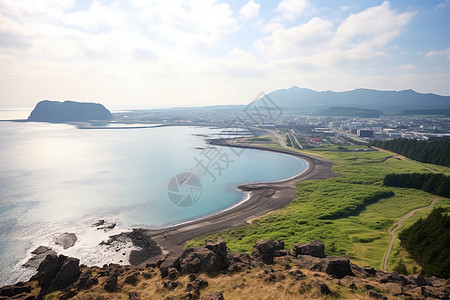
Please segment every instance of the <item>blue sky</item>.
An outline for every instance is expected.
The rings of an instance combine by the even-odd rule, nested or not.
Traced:
[[[111,108],[135,108],[227,104],[247,104],[262,91],[267,92],[296,85],[317,90],[343,91],[362,87],[386,90],[413,89],[420,92],[450,95],[450,0],[366,1],[285,0],[273,1],[257,1],[182,0],[160,1],[137,0],[125,1],[118,0],[98,1],[50,0],[30,1],[0,0],[0,107],[16,107],[31,106],[41,99],[92,101],[100,102]]]

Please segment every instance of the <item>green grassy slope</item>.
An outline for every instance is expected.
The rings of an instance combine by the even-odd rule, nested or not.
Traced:
[[[299,183],[298,188],[298,198],[284,208],[273,212],[257,220],[247,226],[197,238],[187,243],[188,247],[203,244],[205,239],[223,238],[232,251],[250,251],[256,241],[262,238],[271,239],[283,239],[289,248],[296,242],[307,242],[317,238],[326,245],[327,255],[349,256],[355,263],[381,268],[383,256],[387,249],[390,238],[388,230],[396,224],[397,220],[412,210],[429,204],[435,196],[419,190],[382,186],[384,177],[388,173],[430,172],[419,164],[415,164],[395,158],[387,158],[390,154],[379,152],[339,152],[335,146],[326,149],[312,150],[307,153],[324,157],[337,163],[333,170],[343,176],[324,180],[315,180]],[[419,269],[396,242],[387,268],[393,269],[401,258],[410,272]],[[428,212],[421,212],[404,222],[404,228],[422,216],[426,215]],[[439,201],[435,206],[450,207],[450,199],[446,198]],[[448,174],[450,169],[427,164],[421,164],[444,172]]]

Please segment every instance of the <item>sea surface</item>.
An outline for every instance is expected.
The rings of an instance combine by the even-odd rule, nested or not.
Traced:
[[[78,129],[74,126],[62,124],[0,122],[0,286],[29,278],[35,270],[21,267],[30,257],[30,252],[40,245],[52,247],[59,253],[79,257],[82,263],[90,265],[102,265],[109,262],[126,263],[132,246],[110,253],[98,244],[103,240],[107,240],[108,236],[137,227],[159,228],[181,223],[217,213],[243,201],[245,194],[235,189],[236,184],[277,181],[291,177],[306,170],[307,162],[292,156],[264,151],[223,147],[209,148],[204,139],[208,137],[217,137],[223,129],[196,127],[162,127],[135,129]],[[54,243],[54,236],[66,232],[73,232],[79,238],[73,247],[65,249]],[[114,229],[106,232],[92,227],[93,223],[101,219],[117,224]]]

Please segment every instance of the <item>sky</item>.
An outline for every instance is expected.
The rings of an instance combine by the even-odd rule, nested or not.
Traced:
[[[361,1],[353,0],[281,0],[277,1],[245,0],[222,1],[218,0],[92,0],[81,1],[69,0],[0,0],[0,107],[31,107],[42,99],[99,102],[110,108],[149,108],[227,104],[247,104],[261,93],[296,86],[322,91],[326,90],[341,91],[363,88],[386,90],[414,89],[419,92],[450,95],[450,0]]]

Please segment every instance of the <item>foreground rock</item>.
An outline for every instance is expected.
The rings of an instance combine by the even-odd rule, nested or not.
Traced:
[[[273,262],[273,258],[280,255],[278,255],[279,251],[284,249],[284,242],[277,240],[261,240],[257,242],[255,246],[252,250],[252,254],[256,256],[258,258],[263,262],[267,264],[269,264]]]
[[[176,259],[172,261],[165,260],[159,267],[160,268],[161,276],[164,278],[168,276],[170,268],[174,268],[182,274],[198,273],[203,272],[211,273],[212,272],[226,271],[229,265],[228,254],[228,250],[224,241],[219,241],[215,243],[209,242],[203,247],[188,248]]]
[[[48,255],[38,268],[38,272],[28,283],[20,283],[0,289],[0,299],[26,299],[43,298],[50,293],[61,299],[145,299],[149,295],[156,295],[154,299],[241,299],[248,298],[249,293],[254,293],[254,298],[263,298],[269,295],[280,295],[280,299],[324,298],[383,299],[450,299],[450,283],[435,277],[426,278],[418,274],[407,276],[394,272],[383,272],[367,266],[363,267],[353,264],[347,258],[322,255],[324,246],[316,241],[305,244],[296,244],[293,249],[285,249],[282,241],[261,240],[256,243],[251,255],[246,253],[230,253],[224,241],[214,242],[209,241],[203,246],[186,249],[178,256],[164,259],[157,263],[146,266],[123,266],[111,264],[100,267],[80,267],[77,259],[62,256]],[[90,298],[94,293],[96,298]],[[255,290],[255,286],[262,287]]]
[[[40,295],[44,295],[51,291],[64,289],[68,287],[73,283],[77,281],[80,274],[79,263],[78,259],[61,255],[58,256],[50,254],[43,260],[39,266],[36,274],[30,280],[38,280],[38,283],[41,288]]]
[[[39,246],[34,250],[30,253],[33,255],[24,265],[23,263],[23,267],[37,269],[40,264],[45,258],[48,254],[56,255],[55,251],[48,247],[43,246]]]
[[[325,248],[323,244],[322,244],[318,241],[313,241],[313,242],[302,244],[295,244],[293,250],[294,256],[301,255],[308,255],[316,257],[321,258],[325,257]]]

